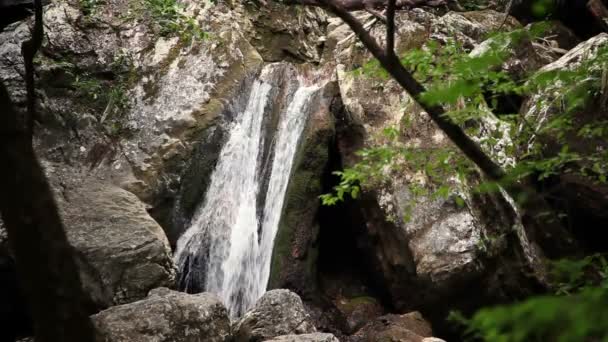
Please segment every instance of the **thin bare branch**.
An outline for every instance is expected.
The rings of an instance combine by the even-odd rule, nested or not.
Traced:
[[[397,0],[388,0],[388,4],[386,16],[386,22],[387,20],[386,27],[386,55],[390,55],[394,54],[395,29],[395,16],[396,4]]]
[[[34,0],[35,16],[31,39],[21,45],[25,66],[25,78],[27,95],[27,112],[23,115],[15,109],[7,89],[0,79],[0,107],[2,111],[0,118],[0,160],[2,164],[0,171],[0,210],[8,235],[8,240],[14,255],[20,280],[27,298],[35,328],[35,341],[40,342],[93,342],[95,331],[89,316],[92,312],[91,301],[82,288],[75,251],[68,241],[55,198],[42,166],[38,160],[33,145],[33,124],[35,117],[35,94],[34,57],[41,46],[43,38],[42,0]]]
[[[21,47],[24,60],[26,89],[27,93],[27,116],[25,122],[26,130],[30,136],[33,136],[33,131],[34,121],[36,116],[35,111],[35,101],[36,103],[35,88],[34,58],[42,44],[44,34],[43,21],[42,0],[34,0],[34,8],[35,12],[34,16],[35,20],[31,38],[28,40],[23,42]]]

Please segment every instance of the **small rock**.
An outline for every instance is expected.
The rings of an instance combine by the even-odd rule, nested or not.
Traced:
[[[263,295],[253,308],[244,315],[235,325],[233,330],[235,333],[234,342],[264,341],[278,336],[296,333],[299,334],[314,333],[316,330],[304,308],[303,304],[298,295],[288,290],[282,289],[272,290]]]
[[[103,184],[96,181],[87,181],[76,187],[63,190],[62,195],[57,197],[69,242],[78,252],[78,264],[81,271],[81,278],[86,291],[100,308],[132,302],[144,298],[151,289],[166,286],[174,286],[175,269],[168,241],[161,227],[148,214],[144,205],[136,196],[129,192],[109,184]]]

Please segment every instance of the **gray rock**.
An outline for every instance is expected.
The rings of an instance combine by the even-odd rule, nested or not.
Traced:
[[[352,342],[385,341],[395,341],[422,342],[425,337],[431,337],[432,333],[431,326],[422,316],[419,312],[413,312],[403,315],[395,315],[393,314],[382,316],[370,322],[362,328],[350,338]]]
[[[266,342],[340,342],[333,334],[325,333],[310,333],[312,334],[290,335],[285,335],[279,336],[269,340],[264,341]]]
[[[147,213],[144,206],[135,195],[117,187],[92,181],[88,181],[79,187],[66,189],[57,195],[69,241],[75,247],[84,284],[96,303],[104,307],[131,302],[145,297],[150,290],[157,287],[174,285],[175,269],[167,239],[161,228]]]
[[[25,337],[27,338],[23,338],[16,341],[17,342],[35,342],[34,338],[32,337]]]
[[[288,290],[282,289],[268,291],[260,298],[254,307],[243,316],[233,327],[235,342],[264,341],[278,336],[290,334],[303,334],[317,332],[304,308],[302,301],[298,295]]]
[[[98,333],[97,342],[147,342],[151,341],[164,342],[223,342],[228,340],[230,327],[227,311],[215,295],[208,293],[202,293],[193,295],[177,292],[164,288],[160,288],[151,291],[147,298],[133,303],[112,307],[91,317]]]
[[[1,218],[0,219],[0,253],[5,252],[7,252],[8,244],[8,235],[3,222]]]

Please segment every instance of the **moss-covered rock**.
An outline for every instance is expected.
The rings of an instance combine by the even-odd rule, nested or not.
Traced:
[[[292,174],[286,193],[285,203],[274,245],[271,269],[271,274],[268,286],[270,289],[277,288],[289,288],[297,292],[305,299],[309,299],[317,294],[317,285],[318,229],[317,214],[320,203],[319,197],[322,193],[321,179],[328,162],[329,150],[329,145],[334,135],[334,122],[330,107],[336,92],[335,83],[330,83],[324,90],[310,117],[295,158]]]
[[[361,213],[365,232],[360,239],[361,251],[381,288],[387,293],[391,303],[397,310],[422,309],[438,314],[432,318],[444,319],[449,307],[468,307],[478,305],[489,297],[493,300],[511,291],[517,293],[530,284],[523,280],[528,278],[527,272],[515,272],[508,276],[521,280],[521,287],[514,282],[505,281],[509,289],[503,292],[493,285],[496,273],[504,274],[493,258],[500,254],[515,264],[538,265],[537,254],[522,252],[530,245],[523,234],[520,240],[506,238],[513,235],[516,216],[506,201],[487,198],[477,199],[468,192],[480,179],[473,177],[465,182],[457,178],[455,169],[448,169],[440,182],[424,175],[425,162],[416,166],[404,162],[393,168],[387,166],[382,178],[365,184],[358,203]],[[355,152],[360,147],[375,147],[393,143],[383,132],[388,128],[397,130],[397,146],[415,148],[429,156],[439,151],[458,151],[430,118],[396,82],[380,72],[361,72],[373,57],[366,50],[344,33],[340,26],[330,26],[329,38],[339,40],[334,52],[341,97],[347,113],[346,120],[340,122],[338,144],[345,167],[351,166],[361,159]],[[448,39],[456,39],[470,50],[497,27],[497,18],[505,18],[495,11],[481,11],[470,13],[450,13],[440,16],[418,10],[398,14],[396,48],[400,53],[433,41],[442,44]],[[383,39],[384,32],[382,25],[370,27],[371,34],[378,39]],[[440,186],[449,184],[450,193],[446,196],[431,196]],[[512,28],[521,26],[510,18],[506,24]],[[493,209],[479,210],[480,203]],[[496,242],[487,245],[488,239]]]
[[[261,3],[257,1],[244,1],[244,10],[251,23],[250,29],[246,31],[252,45],[256,48],[266,62],[287,61],[297,63],[308,62],[319,63],[325,42],[325,30],[327,23],[327,16],[323,9],[296,5],[287,6],[274,1],[265,2]]]

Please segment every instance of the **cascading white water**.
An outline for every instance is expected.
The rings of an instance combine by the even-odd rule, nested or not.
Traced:
[[[307,108],[317,87],[301,87],[294,93],[292,101],[285,112],[280,116],[270,175],[261,218],[256,213],[261,181],[258,177],[261,161],[261,143],[263,132],[263,115],[268,104],[271,85],[259,79],[253,85],[246,109],[239,114],[229,131],[229,136],[221,152],[202,206],[196,211],[190,226],[178,241],[175,258],[181,277],[180,284],[186,290],[192,292],[203,290],[218,294],[228,308],[232,317],[236,317],[252,306],[265,291],[269,276],[273,243],[277,231],[297,144],[307,120]]]
[[[257,262],[262,282],[260,288],[256,289],[255,301],[264,293],[269,278],[272,253],[275,238],[278,228],[293,163],[299,140],[308,118],[306,108],[312,103],[314,93],[319,87],[301,87],[296,92],[293,99],[279,124],[278,135],[276,142],[272,167],[263,213],[260,247]]]

